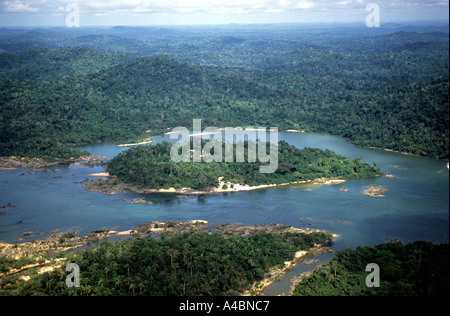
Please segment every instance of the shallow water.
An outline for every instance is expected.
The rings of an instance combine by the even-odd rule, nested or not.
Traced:
[[[311,147],[331,150],[350,158],[363,157],[364,162],[376,163],[387,174],[394,174],[396,178],[378,178],[349,181],[343,184],[327,186],[295,185],[245,192],[240,192],[209,196],[204,199],[193,197],[179,199],[176,194],[152,194],[143,196],[154,204],[131,204],[118,199],[130,200],[141,195],[132,193],[109,196],[85,191],[81,181],[92,178],[91,174],[103,171],[101,167],[86,167],[76,166],[51,168],[56,172],[42,172],[32,169],[19,169],[0,172],[0,206],[11,203],[17,206],[0,209],[7,212],[0,216],[0,242],[11,242],[22,237],[22,232],[33,232],[29,239],[46,237],[51,232],[81,230],[80,235],[85,235],[94,230],[113,227],[119,230],[129,230],[141,222],[202,219],[214,224],[235,223],[254,225],[272,222],[300,227],[322,229],[341,235],[333,242],[332,249],[339,250],[349,247],[354,248],[360,245],[374,245],[393,239],[398,239],[405,243],[420,240],[428,240],[436,243],[449,242],[449,173],[445,162],[426,158],[354,146],[345,139],[328,135],[301,133],[279,133],[279,138],[299,148]],[[77,147],[92,153],[111,158],[127,148],[119,147],[114,144],[96,144]],[[389,190],[385,198],[373,198],[359,193],[371,184],[381,185]],[[169,135],[154,137],[155,142],[170,141]],[[349,192],[342,192],[339,188],[346,188]]]

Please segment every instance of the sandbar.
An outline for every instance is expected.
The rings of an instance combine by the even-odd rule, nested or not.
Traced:
[[[377,198],[381,198],[386,196],[384,194],[388,192],[388,190],[380,186],[376,185],[372,185],[368,187],[368,189],[361,191],[362,194],[373,197]]]
[[[89,176],[98,177],[110,177],[110,174],[107,172],[103,172],[99,173],[92,174]]]
[[[94,174],[90,176],[103,177],[107,177],[107,179],[97,179],[81,182],[84,184],[87,191],[100,193],[110,195],[121,193],[125,193],[129,191],[142,194],[157,193],[167,193],[187,195],[207,195],[225,193],[249,191],[269,188],[286,186],[298,184],[325,185],[337,185],[345,182],[346,180],[339,179],[319,178],[321,179],[299,181],[279,184],[267,184],[255,186],[246,185],[228,182],[223,181],[223,177],[218,178],[219,186],[199,190],[185,187],[181,188],[162,188],[158,189],[146,187],[147,188],[139,188],[134,185],[126,183],[113,183],[112,179],[116,177],[114,177],[105,172],[104,173]]]
[[[117,145],[117,147],[128,147],[137,146],[141,145],[150,144],[154,142],[153,140],[147,140],[137,143],[125,144]]]

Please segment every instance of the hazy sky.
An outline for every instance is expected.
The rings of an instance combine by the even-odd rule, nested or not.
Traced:
[[[0,0],[0,26],[66,26],[66,19],[69,13],[68,4],[73,8],[79,8],[79,18],[80,26],[152,25],[217,24],[240,23],[240,24],[294,22],[364,22],[368,14],[365,7],[370,3],[376,3],[380,8],[380,14],[381,22],[399,22],[419,20],[449,20],[449,0],[297,0],[102,0],[98,1],[92,0]]]

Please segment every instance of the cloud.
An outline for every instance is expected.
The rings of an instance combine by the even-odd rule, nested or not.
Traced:
[[[296,8],[301,9],[310,9],[314,7],[315,7],[315,3],[307,1],[303,0],[305,1],[298,2],[296,6]]]
[[[68,3],[77,3],[84,12],[90,12],[100,14],[118,12],[122,14],[130,13],[175,12],[246,12],[252,13],[257,12],[276,12],[298,10],[314,10],[321,11],[346,10],[351,11],[364,7],[371,2],[376,3],[381,7],[385,9],[395,8],[428,7],[444,7],[449,5],[449,0],[331,0],[55,0],[51,1],[43,0],[9,0],[4,2],[3,8],[4,12],[24,12],[22,13],[41,12],[54,13],[58,8],[66,7]]]
[[[118,18],[116,23],[135,23],[139,20],[134,17],[142,17],[141,21],[156,21],[153,17],[159,17],[161,21],[176,22],[186,21],[190,24],[199,22],[203,16],[209,22],[240,22],[232,19],[237,16],[247,16],[246,21],[256,21],[257,16],[260,21],[269,22],[273,21],[286,22],[285,16],[289,16],[289,21],[326,21],[344,19],[337,15],[344,16],[348,19],[359,20],[364,19],[366,14],[365,8],[370,3],[377,3],[385,16],[392,12],[392,19],[395,19],[394,15],[401,17],[408,17],[421,18],[438,16],[442,17],[449,6],[449,0],[4,0],[0,6],[1,14],[12,16],[17,13],[42,16],[63,15],[69,3],[75,3],[79,5],[82,16],[87,20],[91,17],[97,17],[97,19],[90,19],[96,23],[106,16]]]
[[[5,12],[14,13],[35,13],[40,11],[40,9],[39,8],[31,7],[29,2],[19,1],[15,0],[17,1],[4,1],[4,10]]]

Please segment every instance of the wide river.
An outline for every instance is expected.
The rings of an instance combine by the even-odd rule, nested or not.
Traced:
[[[143,196],[153,204],[132,204],[118,200],[123,199],[129,200],[140,195],[132,193],[110,196],[86,191],[80,182],[92,178],[91,174],[104,171],[102,167],[86,167],[80,166],[54,167],[55,172],[42,172],[32,169],[19,169],[0,172],[0,206],[11,205],[0,210],[0,242],[13,242],[22,237],[22,232],[34,232],[28,239],[47,237],[50,232],[81,230],[80,235],[85,235],[94,230],[114,227],[119,230],[128,230],[141,223],[151,221],[190,220],[205,220],[212,224],[231,223],[241,223],[247,225],[255,225],[267,223],[279,223],[301,228],[306,227],[326,230],[340,235],[332,245],[332,249],[341,250],[347,247],[354,248],[361,245],[374,245],[394,239],[407,243],[419,240],[425,240],[440,243],[449,241],[449,174],[446,162],[420,157],[355,146],[344,139],[330,135],[301,133],[280,133],[279,138],[298,148],[312,147],[331,150],[351,158],[362,157],[364,162],[376,163],[385,174],[394,174],[396,178],[377,178],[349,181],[343,184],[326,186],[295,185],[245,192],[239,192],[203,197],[180,198],[176,195],[154,194]],[[97,144],[77,147],[91,153],[111,158],[127,148],[119,147],[114,144]],[[389,190],[384,198],[374,198],[359,193],[371,184],[381,185]],[[155,142],[170,141],[169,135],[154,137]],[[346,193],[339,188],[346,188]]]

